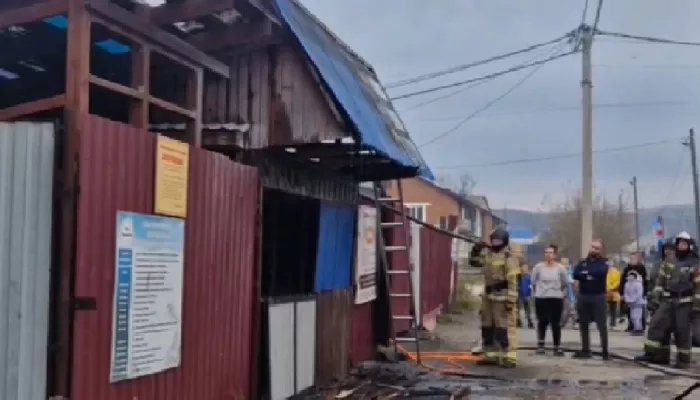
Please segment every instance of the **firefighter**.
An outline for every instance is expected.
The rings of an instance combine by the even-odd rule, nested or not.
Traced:
[[[685,368],[689,366],[692,346],[691,325],[691,319],[700,312],[700,269],[698,256],[691,249],[692,240],[688,232],[681,232],[675,239],[675,252],[667,255],[661,265],[649,303],[649,307],[653,314],[647,333],[647,338],[644,345],[644,355],[635,358],[635,360],[665,365],[670,363],[670,335],[673,334],[677,349],[676,368]]]
[[[515,368],[517,358],[516,349],[517,292],[518,288],[517,276],[519,272],[519,263],[516,257],[512,255],[508,249],[509,237],[508,231],[502,228],[497,228],[490,234],[490,245],[472,250],[471,266],[481,267],[484,278],[485,289],[480,310],[483,354],[483,359],[478,363],[484,365],[499,365],[505,368]]]

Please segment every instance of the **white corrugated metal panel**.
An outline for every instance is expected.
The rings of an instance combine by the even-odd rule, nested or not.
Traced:
[[[270,376],[270,396],[272,400],[283,400],[295,394],[295,380],[294,376],[295,360],[295,350],[294,329],[290,329],[294,324],[294,319],[295,307],[294,303],[285,303],[283,304],[273,304],[269,305],[268,317],[269,329],[269,354]]]
[[[413,297],[416,314],[416,322],[419,327],[422,323],[421,303],[420,292],[421,294],[420,263],[420,241],[422,225],[415,223],[411,223],[410,236],[410,244],[411,242],[409,257],[412,272],[411,276],[413,287]]]
[[[297,393],[314,385],[316,357],[316,300],[309,300],[296,303],[296,366],[297,370],[296,377],[296,389]]]
[[[46,398],[46,377],[51,246],[53,163],[55,137],[53,123],[0,123],[0,388],[0,398],[4,400],[37,400]]]

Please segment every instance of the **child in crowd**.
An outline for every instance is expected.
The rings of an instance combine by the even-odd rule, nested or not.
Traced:
[[[524,309],[529,329],[534,327],[531,316],[531,306],[532,288],[531,277],[529,272],[529,268],[527,264],[522,264],[521,269],[521,273],[519,276],[518,299],[517,324],[518,328],[523,326],[520,314],[522,309]]]
[[[642,325],[642,321],[645,303],[643,283],[640,276],[634,271],[630,271],[624,289],[624,300],[630,310],[630,318],[632,322],[633,329],[631,334],[635,336],[640,336],[645,334]]]

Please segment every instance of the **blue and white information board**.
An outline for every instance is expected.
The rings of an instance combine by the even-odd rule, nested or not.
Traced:
[[[184,244],[184,221],[179,219],[119,211],[117,215],[117,230],[116,263],[110,383],[152,374],[180,366],[181,342],[181,320]]]

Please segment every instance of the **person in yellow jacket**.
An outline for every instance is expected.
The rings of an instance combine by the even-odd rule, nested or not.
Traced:
[[[610,325],[611,328],[615,328],[620,304],[620,295],[619,291],[621,280],[621,274],[619,268],[611,261],[609,261],[609,267],[606,278],[606,286]]]

